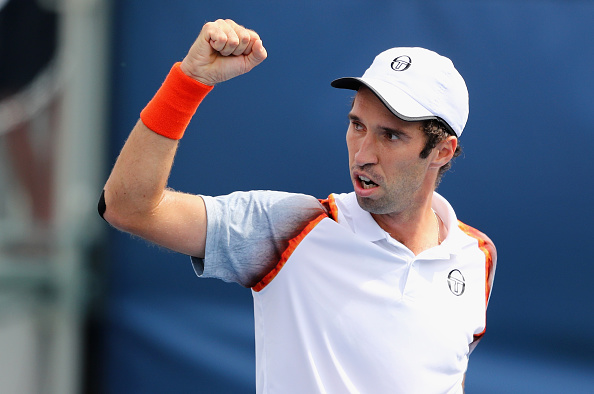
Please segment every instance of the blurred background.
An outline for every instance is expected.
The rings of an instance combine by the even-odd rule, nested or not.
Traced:
[[[579,0],[299,1],[216,1],[0,0],[0,393],[239,393],[255,391],[252,294],[239,286],[195,277],[188,257],[172,253],[111,229],[95,212],[104,180],[130,130],[175,61],[180,61],[206,21],[230,17],[260,33],[270,57],[250,74],[217,86],[201,106],[180,147],[169,186],[186,192],[217,195],[239,190],[268,189],[307,193],[323,199],[332,192],[350,192],[344,136],[352,92],[333,89],[328,83],[337,77],[361,75],[377,53],[392,46],[423,46],[450,57],[465,78],[470,92],[470,118],[461,140],[464,152],[437,190],[451,202],[461,220],[487,233],[498,246],[498,268],[488,315],[487,335],[472,355],[466,382],[467,393],[594,393],[594,297],[590,288],[594,271],[589,246],[594,220],[594,178],[588,166],[593,128],[589,119],[594,98],[594,23],[594,1]]]

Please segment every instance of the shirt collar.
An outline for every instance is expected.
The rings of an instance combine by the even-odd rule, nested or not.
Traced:
[[[355,193],[352,192],[340,199],[339,206],[342,205],[339,210],[341,219],[346,221],[349,225],[354,233],[363,239],[370,242],[376,242],[382,240],[386,240],[389,234],[381,228],[373,218],[370,213],[362,209],[357,202]],[[458,220],[452,207],[446,199],[436,192],[434,192],[432,202],[432,207],[443,222],[448,230],[448,234],[445,240],[437,247],[429,249],[445,253],[457,254],[461,247],[459,234]]]
[[[430,251],[435,251],[439,253],[458,254],[461,248],[459,235],[460,231],[458,224],[458,220],[454,210],[447,200],[438,193],[434,191],[432,201],[432,208],[442,221],[447,229],[447,235],[440,245],[434,248],[430,249]]]
[[[340,215],[339,219],[346,221],[351,228],[353,232],[366,241],[374,242],[380,240],[385,239],[386,233],[377,223],[373,218],[370,213],[362,209],[357,202],[355,193],[351,192],[340,199],[339,210]]]

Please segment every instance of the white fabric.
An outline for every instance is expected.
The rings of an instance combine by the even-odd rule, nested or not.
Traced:
[[[485,329],[485,255],[478,247],[478,241],[459,230],[454,211],[446,201],[436,194],[434,208],[449,229],[447,239],[440,245],[416,256],[403,245],[389,237],[358,204],[353,193],[335,196],[339,210],[339,222],[325,218],[304,238],[275,278],[259,292],[253,292],[255,317],[257,371],[257,393],[374,393],[404,393],[409,394],[460,393],[473,337]],[[459,270],[465,278],[465,292],[457,297],[450,289],[447,276],[454,270]]]

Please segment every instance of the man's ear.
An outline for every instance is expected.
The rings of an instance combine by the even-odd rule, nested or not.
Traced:
[[[450,136],[445,139],[439,142],[434,149],[435,154],[432,165],[437,167],[441,167],[449,162],[453,157],[457,147],[458,143],[458,139],[454,136]]]

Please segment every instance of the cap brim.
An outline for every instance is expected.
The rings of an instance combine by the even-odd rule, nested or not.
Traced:
[[[337,79],[331,82],[331,86],[341,89],[358,90],[362,84],[370,89],[394,115],[405,121],[420,121],[434,119],[442,122],[453,135],[457,135],[446,121],[434,115],[403,91],[400,89],[379,79],[352,77],[346,77]]]

